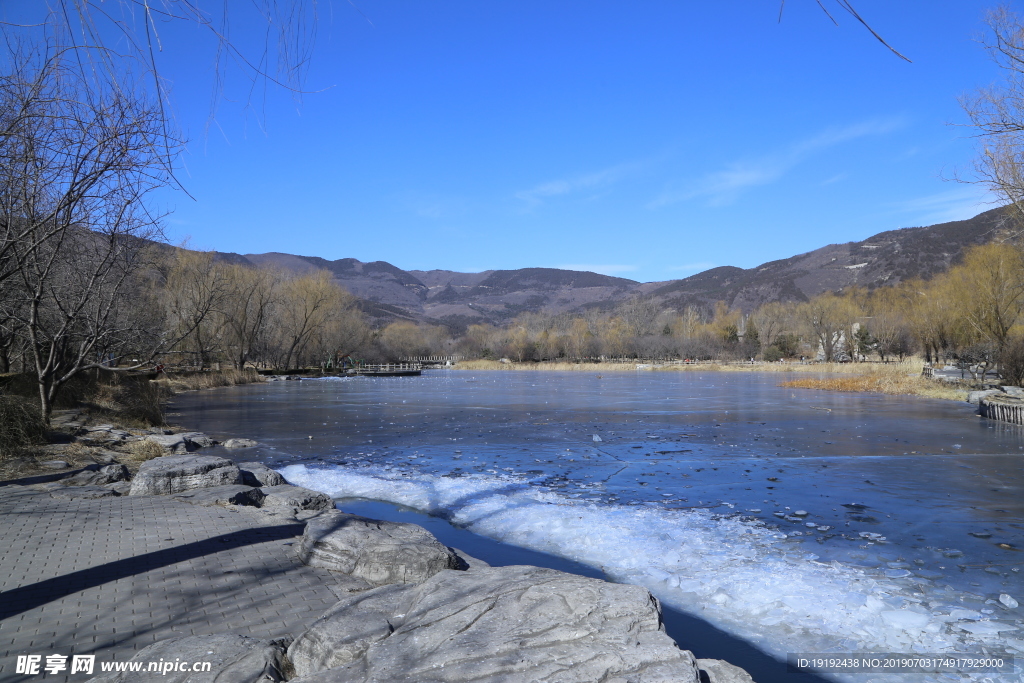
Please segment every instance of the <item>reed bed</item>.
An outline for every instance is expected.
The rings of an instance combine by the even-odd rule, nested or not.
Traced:
[[[910,395],[950,400],[962,401],[966,399],[967,392],[942,381],[924,377],[917,373],[910,372],[898,366],[871,369],[861,374],[834,376],[807,377],[783,382],[779,386],[845,392],[868,392],[895,395]]]
[[[610,372],[639,371],[668,372],[753,372],[843,374],[864,375],[879,367],[881,372],[912,373],[920,374],[924,361],[915,359],[897,363],[823,363],[783,362],[779,363],[730,361],[687,363],[675,361],[633,361],[625,362],[611,361],[595,363],[549,362],[503,362],[491,360],[480,360],[460,361],[455,365],[455,369],[470,370],[533,371],[569,371],[603,373]]]
[[[170,390],[171,393],[223,387],[263,382],[264,380],[255,369],[248,369],[241,370],[230,369],[230,370],[183,374],[169,374],[155,382]]]
[[[911,359],[902,362],[890,363],[756,363],[727,361],[686,364],[675,362],[605,362],[599,363],[535,362],[521,363],[486,360],[461,361],[454,367],[465,370],[535,371],[570,371],[602,374],[614,372],[736,372],[787,373],[804,376],[779,383],[784,387],[849,392],[868,392],[895,395],[909,395],[960,401],[965,400],[967,392],[943,382],[921,376],[923,361],[919,359]]]
[[[490,370],[513,371],[570,371],[593,372],[597,373],[623,371],[636,372],[636,363],[605,363],[535,362],[520,363],[512,362],[506,363],[490,360],[471,360],[467,361],[459,361],[453,368],[460,370]]]

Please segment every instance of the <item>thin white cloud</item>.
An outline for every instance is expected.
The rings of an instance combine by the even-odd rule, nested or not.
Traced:
[[[741,192],[752,187],[770,184],[776,181],[801,162],[821,151],[849,141],[869,136],[886,134],[904,125],[902,119],[876,119],[844,127],[829,128],[814,136],[797,142],[776,153],[759,159],[738,161],[728,164],[725,169],[710,173],[695,181],[677,182],[648,204],[648,208],[657,208],[696,198],[707,198],[711,205],[722,205],[735,200]]]
[[[993,195],[985,189],[976,185],[958,185],[946,191],[897,203],[893,206],[899,212],[908,214],[908,219],[902,227],[922,226],[967,219],[992,208],[997,204]]]
[[[634,265],[606,264],[563,264],[554,266],[559,269],[567,270],[591,272],[608,275],[614,275],[636,271],[638,267]]]
[[[677,272],[702,272],[709,269],[717,267],[717,264],[710,262],[695,262],[697,263],[692,263],[669,267],[667,270]]]
[[[408,211],[421,218],[436,219],[444,219],[464,215],[468,209],[468,202],[464,197],[420,192],[407,192],[398,196],[397,206],[402,210]]]
[[[527,208],[533,208],[550,198],[582,191],[605,187],[613,184],[634,173],[644,165],[639,162],[630,162],[609,167],[596,172],[563,179],[557,179],[540,184],[532,188],[515,193],[515,197],[524,202]]]

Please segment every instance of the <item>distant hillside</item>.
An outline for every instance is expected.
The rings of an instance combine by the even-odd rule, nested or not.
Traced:
[[[853,286],[872,288],[915,278],[927,278],[945,270],[960,257],[965,248],[988,242],[1006,231],[1007,220],[1002,209],[994,209],[967,220],[916,228],[907,228],[879,233],[863,241],[829,245],[807,253],[768,263],[746,270],[730,267],[716,268],[682,280],[641,285],[640,290],[675,308],[690,304],[706,305],[722,299],[730,306],[749,311],[768,301],[777,300],[802,301],[826,291],[838,291]]]
[[[712,307],[718,300],[747,311],[772,300],[803,301],[824,291],[838,291],[854,285],[872,288],[912,278],[933,276],[957,261],[966,247],[988,242],[1007,230],[1007,220],[1002,209],[993,209],[968,220],[882,232],[863,241],[829,245],[807,253],[745,269],[728,266],[715,268],[681,280],[646,283],[588,272],[543,268],[530,268],[464,273],[442,270],[404,271],[384,261],[366,263],[350,258],[329,261],[321,258],[280,253],[248,254],[219,253],[218,258],[232,262],[274,266],[298,272],[320,269],[330,270],[336,281],[363,301],[363,310],[380,321],[403,319],[443,323],[458,329],[477,322],[503,323],[525,311],[557,313],[593,307],[610,308],[636,295],[653,297],[665,307],[681,309],[688,305]]]

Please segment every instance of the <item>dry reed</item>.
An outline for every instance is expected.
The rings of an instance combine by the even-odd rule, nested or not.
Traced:
[[[597,363],[546,362],[505,362],[490,360],[480,360],[460,361],[455,365],[455,369],[472,370],[534,371],[577,371],[601,373],[622,371],[687,372],[747,372],[857,374],[864,374],[876,368],[883,368],[883,372],[920,373],[924,361],[914,359],[898,363],[841,363],[767,362],[719,361],[688,363],[677,361],[631,361],[627,362],[609,361]]]
[[[264,381],[262,377],[254,369],[248,368],[244,370],[236,370],[212,371],[203,373],[177,374],[169,374],[156,382],[168,388],[172,393],[256,383]]]
[[[846,392],[868,392],[895,395],[912,395],[933,398],[962,401],[966,399],[967,392],[939,380],[931,379],[897,366],[881,368],[875,368],[861,374],[841,376],[829,376],[797,379],[780,383],[782,387],[801,388]]]
[[[814,373],[818,377],[804,377],[783,382],[779,386],[849,392],[869,392],[899,395],[910,395],[960,401],[966,399],[966,392],[939,381],[921,376],[923,361],[919,359],[910,359],[902,362],[890,363],[754,363],[734,361],[721,361],[684,364],[680,362],[607,362],[597,363],[537,362],[521,363],[485,360],[461,361],[454,367],[467,370],[540,371],[569,371],[602,373],[627,371],[682,372],[758,372],[806,374]]]
[[[161,456],[165,454],[163,447],[152,441],[144,439],[138,441],[132,442],[128,448],[129,452],[124,460],[139,463]]]
[[[45,442],[46,438],[46,425],[43,421],[38,408],[29,401],[19,397],[0,394],[0,458],[13,455],[26,447]]]

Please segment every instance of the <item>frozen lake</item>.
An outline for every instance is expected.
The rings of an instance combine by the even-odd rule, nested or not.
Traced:
[[[264,446],[232,457],[264,460],[294,482],[341,497],[387,501],[439,516],[478,535],[567,558],[600,570],[613,580],[645,585],[667,604],[705,620],[782,659],[791,652],[1006,652],[1024,657],[1024,610],[1000,595],[1024,602],[1024,497],[1024,429],[977,418],[973,406],[935,400],[778,388],[785,375],[770,373],[591,373],[434,371],[417,378],[359,378],[270,383],[182,395],[174,399],[172,420],[221,438],[236,436],[258,439]],[[913,681],[963,680],[955,674],[912,674]],[[848,680],[903,680],[908,677],[858,674]],[[986,674],[992,680],[1019,681],[1020,673]]]

